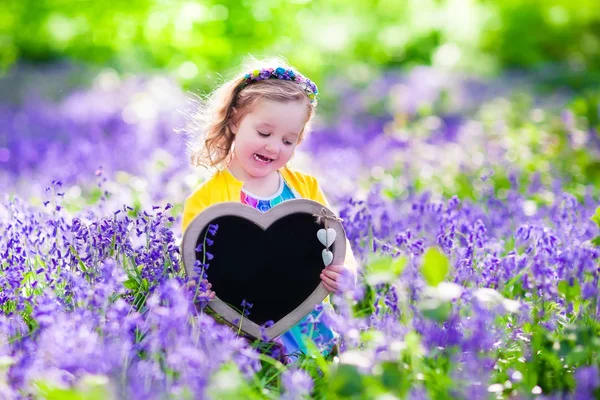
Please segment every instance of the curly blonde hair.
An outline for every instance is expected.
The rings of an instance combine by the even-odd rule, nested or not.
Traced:
[[[244,74],[250,71],[267,67],[293,69],[285,60],[279,57],[261,60],[252,58],[244,63],[240,73],[214,90],[199,106],[185,129],[190,138],[188,145],[192,165],[210,168],[223,168],[229,160],[232,150],[235,137],[230,127],[238,124],[245,115],[250,112],[257,101],[261,99],[284,102],[297,101],[305,101],[307,108],[307,122],[298,140],[299,144],[310,130],[310,123],[316,112],[317,101],[310,102],[306,91],[296,82],[287,80],[271,79],[254,82],[240,89],[245,82]]]

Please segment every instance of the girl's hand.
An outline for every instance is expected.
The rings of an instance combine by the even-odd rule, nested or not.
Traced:
[[[333,264],[326,267],[322,272],[320,276],[325,287],[329,292],[336,293],[340,293],[355,287],[356,278],[352,270],[342,265],[335,265]]]
[[[191,291],[191,293],[196,296],[195,297],[195,298],[197,302],[200,297],[206,298],[209,300],[214,299],[215,295],[214,291],[210,290],[212,286],[205,278],[202,282],[204,283],[206,290],[207,291],[198,291],[196,294],[196,286],[197,284],[195,280],[191,280],[186,284],[186,288]]]

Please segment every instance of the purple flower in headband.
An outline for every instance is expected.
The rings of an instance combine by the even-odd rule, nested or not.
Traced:
[[[261,69],[260,76],[261,80],[269,79],[273,73],[273,69],[271,68],[266,68],[262,70]]]
[[[245,82],[240,86],[240,90],[244,88],[250,83],[268,79],[292,80],[299,83],[308,96],[311,103],[314,103],[317,97],[318,91],[317,87],[314,83],[304,76],[290,69],[286,69],[282,67],[277,67],[276,69],[270,68],[256,69],[244,75]]]

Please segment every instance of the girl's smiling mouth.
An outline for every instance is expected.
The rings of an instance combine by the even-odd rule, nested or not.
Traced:
[[[254,153],[253,158],[258,162],[265,165],[270,163],[274,160],[273,159],[263,156],[257,153]]]

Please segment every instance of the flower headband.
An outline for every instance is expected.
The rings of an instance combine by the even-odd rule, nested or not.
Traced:
[[[270,79],[291,80],[299,83],[308,96],[311,103],[316,102],[318,91],[317,86],[308,78],[290,69],[286,69],[281,67],[276,68],[268,68],[256,69],[251,72],[244,75],[245,82],[240,86],[240,90],[244,88],[249,84],[253,82]]]

